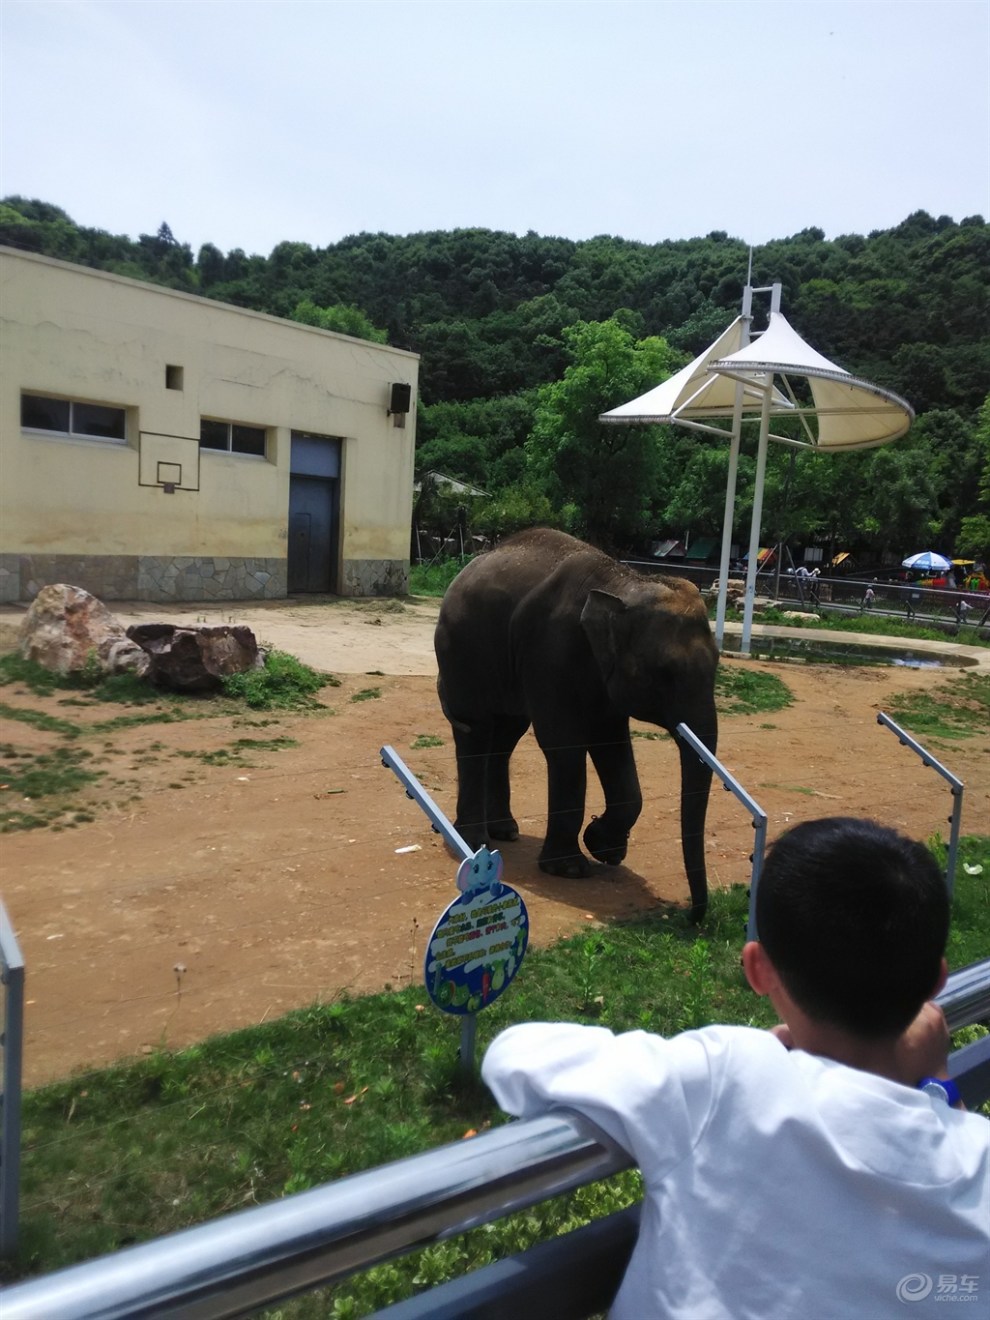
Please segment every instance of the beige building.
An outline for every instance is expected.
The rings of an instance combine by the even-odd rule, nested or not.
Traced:
[[[105,599],[215,600],[283,597],[289,592],[330,592],[350,596],[404,593],[408,588],[418,355],[6,247],[0,250],[0,600],[30,600],[48,582],[69,582]]]

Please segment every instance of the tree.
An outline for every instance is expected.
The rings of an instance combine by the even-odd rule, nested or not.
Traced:
[[[387,332],[376,328],[359,308],[340,304],[329,307],[320,307],[307,299],[297,304],[292,313],[291,319],[305,324],[378,343],[387,343]]]
[[[975,435],[982,457],[982,465],[979,479],[977,512],[963,519],[956,545],[961,554],[972,556],[985,564],[990,562],[990,394],[988,394],[980,413]]]
[[[650,527],[653,500],[657,484],[659,454],[654,427],[602,425],[598,420],[599,414],[642,393],[669,376],[680,360],[664,339],[653,337],[637,342],[615,317],[605,322],[579,322],[564,331],[563,338],[571,361],[562,379],[541,389],[533,429],[527,445],[527,471],[556,507],[570,506],[569,522],[573,530],[605,548],[614,549],[641,539]]]

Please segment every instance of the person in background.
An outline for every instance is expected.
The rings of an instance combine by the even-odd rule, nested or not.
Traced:
[[[618,1035],[602,1027],[557,1023],[511,1026],[490,1045],[481,1072],[501,1107],[526,1118],[560,1107],[584,1114],[633,1157],[643,1174],[645,1194],[638,1240],[611,1312],[614,1320],[791,1320],[938,1315],[949,1285],[971,1315],[990,1316],[990,1122],[963,1110],[947,1069],[948,1035],[944,1015],[931,1000],[944,984],[949,905],[945,881],[926,847],[872,821],[835,817],[799,824],[777,840],[764,864],[755,899],[759,938],[743,946],[743,970],[754,992],[768,997],[782,1023],[771,1031],[717,1025],[665,1039],[640,1030]]]

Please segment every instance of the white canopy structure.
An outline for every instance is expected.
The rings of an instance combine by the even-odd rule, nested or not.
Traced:
[[[777,283],[768,289],[745,288],[742,314],[705,351],[675,375],[644,394],[599,416],[603,424],[675,424],[714,434],[731,441],[722,548],[716,634],[718,645],[722,644],[741,424],[745,421],[761,421],[745,597],[742,651],[748,654],[755,589],[768,438],[796,447],[834,453],[874,448],[904,436],[915,416],[910,405],[898,396],[849,373],[810,347],[793,329],[779,310],[781,286]],[[750,340],[752,293],[771,292],[770,324],[756,339]],[[770,434],[770,418],[786,416],[800,420],[801,437]],[[709,423],[731,418],[731,431]]]

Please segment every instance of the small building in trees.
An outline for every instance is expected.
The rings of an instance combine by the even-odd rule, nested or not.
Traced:
[[[413,353],[14,249],[0,247],[0,463],[0,600],[30,601],[45,584],[65,580],[102,598],[176,601],[278,598],[294,592],[328,592],[352,597],[407,592],[419,358]]]

